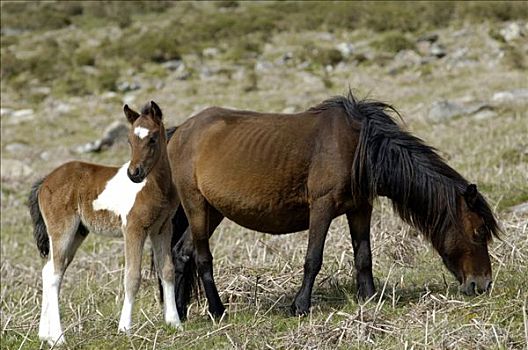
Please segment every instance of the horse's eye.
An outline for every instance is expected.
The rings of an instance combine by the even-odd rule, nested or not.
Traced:
[[[149,144],[152,145],[154,145],[156,143],[156,139],[155,137],[151,137],[149,140]]]

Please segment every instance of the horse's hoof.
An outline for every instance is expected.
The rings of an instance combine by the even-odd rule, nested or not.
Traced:
[[[310,306],[306,307],[297,306],[295,303],[291,305],[290,311],[292,316],[297,317],[301,317],[306,316],[309,312],[309,307]]]
[[[357,297],[359,301],[367,301],[371,298],[376,294],[375,288],[373,286],[363,285],[359,285],[357,292]]]

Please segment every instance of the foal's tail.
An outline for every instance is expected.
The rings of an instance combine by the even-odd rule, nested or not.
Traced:
[[[39,250],[42,257],[47,257],[49,253],[49,239],[46,226],[40,209],[38,201],[39,191],[44,179],[40,179],[33,184],[29,197],[29,205],[30,215],[33,223],[34,229],[34,237],[36,241]]]

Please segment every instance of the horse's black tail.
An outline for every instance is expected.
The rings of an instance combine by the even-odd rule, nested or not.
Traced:
[[[30,215],[33,223],[34,229],[34,237],[38,248],[42,257],[47,257],[49,254],[49,239],[46,226],[40,209],[38,201],[39,191],[44,179],[40,179],[33,184],[29,197],[29,204]]]

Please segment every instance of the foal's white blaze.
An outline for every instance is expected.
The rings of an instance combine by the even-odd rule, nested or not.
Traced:
[[[146,128],[138,126],[134,130],[134,134],[138,136],[141,139],[145,138],[149,133],[149,130]]]
[[[127,170],[130,162],[126,162],[118,171],[115,176],[108,181],[105,188],[93,202],[92,204],[94,211],[103,210],[107,210],[111,211],[120,217],[122,222],[122,226],[126,226],[127,222],[127,216],[134,205],[137,194],[139,193],[146,184],[147,180],[146,179],[139,183],[135,183],[130,180],[127,174]]]

